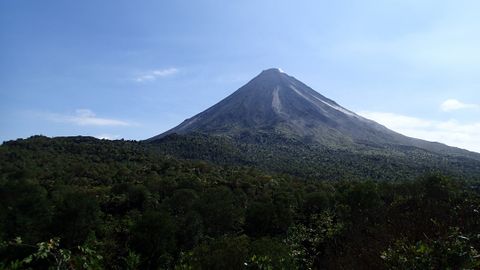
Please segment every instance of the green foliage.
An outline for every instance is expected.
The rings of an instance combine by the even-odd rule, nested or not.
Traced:
[[[67,247],[73,247],[79,245],[84,242],[90,233],[95,230],[98,225],[99,213],[99,208],[97,202],[92,195],[78,190],[73,190],[69,189],[54,192],[55,201],[54,202],[56,210],[53,219],[53,226],[55,226],[55,231],[64,241]]]
[[[52,206],[47,197],[47,190],[35,181],[23,179],[16,181],[12,181],[6,180],[0,181],[0,238],[22,235],[27,242],[38,242],[46,232],[46,228],[50,221],[52,213]]]
[[[248,140],[232,148],[216,143],[204,158],[210,160],[215,155],[221,166],[202,161],[179,160],[159,153],[156,145],[125,141],[109,141],[83,137],[49,139],[40,135],[29,139],[8,142],[0,146],[0,269],[129,269],[440,269],[479,268],[480,191],[476,182],[466,182],[441,174],[428,174],[417,178],[405,168],[423,171],[422,163],[388,167],[386,162],[345,152],[315,148],[305,149],[292,140],[273,139],[276,144],[267,152],[270,138],[255,138],[266,144],[265,148],[252,149]],[[189,142],[171,141],[170,147],[180,150],[190,144],[192,158],[201,153],[195,150],[213,139],[193,136]],[[371,179],[394,179],[398,181],[379,181]],[[226,149],[232,152],[226,156],[221,153]],[[230,144],[229,139],[222,138],[223,143]],[[314,151],[319,151],[321,155],[313,157]],[[274,173],[270,171],[285,172],[290,174]],[[246,166],[256,163],[258,167]]]
[[[145,208],[149,195],[149,193],[146,187],[142,185],[137,185],[130,183],[118,183],[120,184],[113,185],[111,190],[113,194],[125,197],[123,203],[124,205],[118,206],[126,210],[138,209],[141,210]]]
[[[479,234],[471,237],[467,237],[460,232],[458,228],[453,228],[445,238],[433,239],[427,239],[419,241],[415,243],[411,243],[406,239],[402,239],[395,242],[393,246],[384,251],[381,256],[390,269],[478,269],[480,266],[480,256],[477,250],[473,247],[472,238],[479,238]]]
[[[236,205],[236,201],[234,195],[230,189],[226,187],[220,186],[218,187],[210,188],[206,190],[199,199],[195,206],[202,217],[205,228],[206,234],[213,237],[224,235],[231,231],[238,231],[242,222],[242,215],[243,217],[242,209]]]
[[[58,238],[54,238],[49,240],[48,242],[41,242],[37,244],[38,248],[36,252],[28,256],[21,261],[24,265],[28,265],[35,261],[40,260],[52,260],[52,263],[55,267],[55,269],[68,269],[68,263],[71,258],[71,251],[59,248],[59,244],[60,240]]]
[[[103,256],[98,253],[99,244],[95,237],[92,234],[85,242],[82,246],[77,246],[79,253],[75,256],[74,261],[75,259],[75,265],[80,265],[83,269],[96,270],[104,269]]]
[[[131,251],[130,250],[126,258],[124,258],[125,264],[125,269],[130,270],[134,270],[139,268],[140,267],[141,257],[137,254]]]
[[[172,254],[175,249],[175,226],[174,221],[168,213],[153,211],[146,211],[132,228],[132,234],[131,245],[134,250],[139,253],[143,260],[142,262],[143,268],[156,269],[160,267],[165,268],[172,264],[173,257]]]
[[[246,134],[234,137],[220,136],[211,136],[199,133],[192,133],[185,135],[171,134],[159,140],[151,142],[149,146],[162,153],[184,159],[199,160],[207,160],[220,165],[237,165],[254,166],[264,170],[304,177],[309,179],[334,180],[350,179],[367,180],[397,180],[412,179],[427,173],[435,171],[467,180],[479,180],[480,170],[478,156],[474,159],[449,155],[440,155],[423,149],[410,146],[376,144],[364,142],[357,142],[351,146],[321,145],[283,136],[272,132],[263,133],[259,131],[254,134]]]
[[[250,245],[250,256],[247,261],[247,267],[245,268],[252,269],[298,269],[298,265],[296,263],[291,251],[291,246],[286,244],[285,242],[277,238],[264,237],[259,239],[253,240]]]
[[[243,269],[248,259],[248,255],[249,239],[245,236],[239,236],[237,237],[221,237],[201,244],[194,248],[191,253],[184,255],[187,257],[183,259],[184,264],[189,265],[194,269],[210,269],[214,270],[233,269]]]
[[[308,217],[308,221],[291,227],[287,236],[287,242],[291,247],[291,252],[292,256],[303,269],[316,269],[322,266],[322,263],[319,259],[323,257],[327,254],[326,252],[330,245],[335,245],[336,239],[341,235],[344,225],[336,219],[335,214],[329,211],[325,211],[318,214],[314,214]]]
[[[101,263],[103,257],[94,250],[89,247],[89,243],[77,247],[74,254],[71,250],[65,249],[60,247],[60,238],[54,238],[44,242],[40,242],[35,245],[27,244],[19,237],[16,237],[13,241],[5,242],[2,248],[20,248],[25,247],[30,249],[31,253],[22,259],[18,259],[8,262],[0,262],[0,269],[30,269],[43,268],[43,266],[48,266],[48,269],[64,270],[73,269],[86,269],[90,270],[105,269]]]

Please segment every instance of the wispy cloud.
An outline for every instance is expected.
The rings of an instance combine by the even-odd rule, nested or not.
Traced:
[[[476,104],[472,104],[464,103],[455,99],[449,99],[445,101],[440,105],[440,107],[441,109],[446,112],[457,110],[466,109],[479,109],[480,107],[480,106]]]
[[[120,137],[119,135],[105,134],[101,134],[93,136],[99,139],[114,140],[119,139]]]
[[[135,78],[135,81],[139,82],[143,82],[154,81],[158,79],[159,78],[170,76],[176,74],[179,70],[176,68],[169,68],[165,69],[162,69],[152,70],[145,72],[141,74]]]
[[[73,115],[49,114],[49,119],[53,121],[58,122],[70,123],[81,126],[130,126],[131,123],[121,120],[116,119],[106,118],[97,117],[95,113],[88,109],[77,109]]]
[[[362,111],[358,113],[367,118],[375,121],[391,129],[407,136],[413,137],[430,141],[434,141],[444,143],[451,146],[455,146],[473,151],[480,152],[480,122],[462,123],[456,120],[438,121],[425,119],[393,113],[383,112]]]

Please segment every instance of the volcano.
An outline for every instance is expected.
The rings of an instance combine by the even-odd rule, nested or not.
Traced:
[[[445,155],[464,156],[480,160],[480,154],[442,144],[408,137],[393,131],[371,120],[367,119],[340,105],[336,102],[322,95],[297,79],[276,68],[265,70],[229,96],[206,110],[184,121],[179,125],[146,141],[154,141],[171,134],[183,135],[193,133],[200,133],[210,135],[226,136],[230,138],[240,138],[248,134],[272,134],[289,138],[293,138],[311,144],[317,144],[337,148],[348,148],[360,146],[403,146],[414,147]]]

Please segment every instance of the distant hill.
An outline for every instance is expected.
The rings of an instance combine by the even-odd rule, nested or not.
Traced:
[[[281,173],[318,180],[398,180],[417,177],[426,173],[437,172],[456,178],[473,181],[480,181],[480,162],[474,159],[460,156],[448,155],[443,155],[413,146],[395,145],[383,145],[385,146],[361,144],[349,149],[328,147],[318,144],[308,144],[299,140],[271,134],[252,134],[237,138],[196,133],[192,133],[184,135],[172,134],[155,141],[148,143],[154,151],[177,158],[196,160],[206,160],[221,165],[237,165],[255,167],[265,171]]]

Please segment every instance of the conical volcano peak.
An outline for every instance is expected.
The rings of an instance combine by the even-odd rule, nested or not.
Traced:
[[[368,121],[320,94],[300,81],[277,68],[270,68],[263,71],[253,79],[232,94],[208,109],[186,120],[178,126],[153,138],[159,138],[172,133],[184,134],[194,132],[218,135],[237,136],[246,133],[266,132],[282,134],[289,137],[306,138],[315,141],[322,142],[331,137],[337,143],[344,141],[361,140],[370,136],[374,138],[379,129],[384,130],[379,125]]]
[[[271,80],[278,79],[279,79],[285,76],[289,76],[279,68],[271,68],[269,69],[264,70],[256,77],[259,78],[263,78]]]
[[[249,90],[254,90],[258,91],[259,90],[272,89],[277,87],[281,85],[287,86],[291,78],[290,76],[278,68],[270,68],[264,70],[255,77],[250,81],[246,88],[249,88]],[[241,87],[244,88],[246,87]]]
[[[270,69],[266,69],[261,72],[263,73],[285,73],[282,69],[278,68],[268,68]]]
[[[184,121],[179,125],[159,135],[153,137],[148,140],[153,141],[175,133],[181,135],[192,133],[199,133],[216,136],[224,136],[241,141],[253,141],[260,144],[272,145],[267,141],[270,137],[277,142],[292,139],[322,146],[345,149],[366,149],[372,145],[372,154],[382,149],[407,149],[417,147],[440,153],[463,153],[444,146],[406,137],[388,129],[375,122],[358,115],[316,91],[294,77],[287,74],[277,68],[271,68],[262,71],[254,78],[227,97],[204,111]]]

